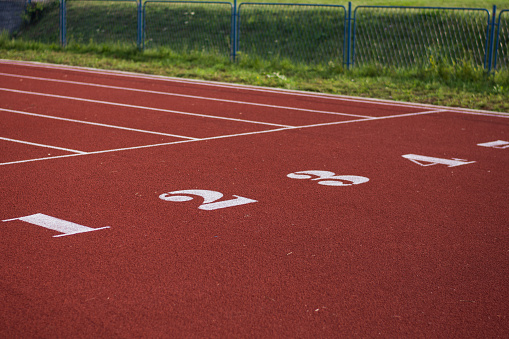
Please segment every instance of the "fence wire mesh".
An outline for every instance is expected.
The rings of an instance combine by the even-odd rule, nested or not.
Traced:
[[[487,33],[490,14],[484,9],[434,8],[399,7],[360,6],[355,9],[354,18],[355,22],[354,35],[354,52],[353,59],[355,64],[359,65],[372,63],[395,66],[407,66],[423,65],[439,61],[450,62],[469,62],[480,67],[484,66],[487,44]]]
[[[0,33],[3,29],[16,36],[20,36],[29,41],[34,41],[44,43],[59,43],[59,35],[60,31],[59,20],[59,4],[58,0],[31,1],[23,0],[0,0]],[[41,26],[46,28],[43,30],[40,29]]]
[[[137,29],[138,7],[137,0],[66,0],[66,21],[67,31],[66,33],[67,43],[77,43],[118,44],[131,45],[135,46],[137,43]]]
[[[343,56],[345,21],[346,11],[344,6],[322,5],[242,3],[239,7],[239,31],[238,35],[240,56],[245,55],[264,58],[262,59],[286,58],[295,62],[312,63],[343,62]]]
[[[143,9],[144,17],[144,49],[164,47],[179,52],[200,52],[228,56],[231,52],[232,4],[228,2],[185,2],[163,1],[146,1]]]
[[[15,32],[20,28],[23,23],[23,19],[25,8],[27,4],[26,0],[0,0],[0,32],[5,30],[11,33]]]
[[[237,10],[232,2],[158,0],[46,0],[42,1],[16,0],[0,0],[0,19],[9,33],[27,40],[48,43],[70,43],[125,44],[147,49],[166,48],[179,52],[197,51],[211,54],[254,57],[266,60],[285,59],[298,63],[316,64],[333,63],[351,65],[379,64],[383,66],[410,67],[427,65],[440,62],[455,64],[466,62],[488,70],[509,68],[509,10],[502,10],[496,19],[487,9],[386,6],[357,6],[352,15],[350,3],[348,11],[344,6],[334,5],[267,3],[241,3]],[[26,23],[20,24],[21,12]],[[16,16],[15,23],[10,19]]]
[[[509,10],[504,10],[499,13],[498,28],[498,34],[495,48],[496,52],[496,69],[509,69]]]

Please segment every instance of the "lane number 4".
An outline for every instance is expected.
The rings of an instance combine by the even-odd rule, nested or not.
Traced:
[[[503,149],[509,148],[509,143],[508,141],[498,140],[497,141],[482,143],[476,144],[479,146],[492,148]]]
[[[432,157],[413,154],[407,154],[401,156],[419,165],[424,167],[431,166],[439,164],[446,165],[449,167],[454,167],[468,164],[475,163],[475,161],[469,161],[462,159],[457,159],[455,158],[451,159],[447,159]]]

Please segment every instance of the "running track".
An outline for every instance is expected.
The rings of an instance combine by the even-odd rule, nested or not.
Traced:
[[[48,338],[185,337],[256,338],[445,338],[500,338],[508,336],[508,254],[509,120],[507,114],[411,104],[51,65],[0,60],[0,167],[2,196],[0,214],[0,337]]]

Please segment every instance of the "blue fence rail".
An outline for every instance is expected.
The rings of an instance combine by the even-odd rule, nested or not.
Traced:
[[[296,62],[311,63],[342,63],[346,68],[358,65],[372,64],[405,67],[441,61],[452,63],[468,62],[490,71],[509,68],[509,10],[502,10],[499,14],[495,5],[491,10],[479,8],[413,7],[391,6],[360,6],[353,8],[350,2],[348,6],[334,5],[300,4],[234,2],[146,0],[60,0],[60,41],[63,46],[70,42],[129,43],[143,49],[166,47],[178,51],[199,51],[228,55],[234,60],[246,55],[265,59],[286,58]],[[103,14],[102,22],[118,22],[110,27],[94,26],[89,35],[73,28],[80,24],[92,25]],[[102,11],[100,16],[90,8],[101,5]],[[109,30],[119,26],[125,28],[120,32]],[[90,17],[84,19],[85,13],[90,13]]]

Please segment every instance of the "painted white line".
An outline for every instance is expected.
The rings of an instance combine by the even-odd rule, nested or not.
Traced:
[[[209,115],[185,112],[180,111],[157,108],[142,106],[124,104],[120,103],[96,100],[50,94],[28,91],[17,90],[5,88],[0,88],[0,91],[4,91],[24,94],[48,97],[71,100],[100,104],[132,108],[143,110],[147,110],[161,112],[184,115],[195,116],[205,118],[215,119],[239,122],[262,125],[280,127],[295,127],[293,126],[285,125],[262,122],[249,120],[240,119]]]
[[[491,112],[490,113],[486,112],[487,113],[479,112],[470,112],[467,114],[474,115],[485,116],[501,118],[509,118],[509,113],[505,113]],[[449,109],[448,112],[460,114],[465,114],[465,112],[463,112],[453,109]]]
[[[203,138],[199,140],[186,140],[150,145],[136,146],[125,148],[100,151],[89,152],[89,154],[96,154],[130,150],[170,145],[200,141],[231,138],[235,137],[253,135],[276,132],[309,128],[329,126],[352,123],[380,120],[408,117],[438,113],[443,111],[429,111],[427,112],[411,113],[396,115],[373,118],[374,119],[360,119],[325,123],[308,125],[291,127],[292,128],[283,128],[260,131],[249,132],[234,134],[218,136]]]
[[[43,144],[36,143],[25,141],[14,139],[7,138],[3,137],[0,137],[0,140],[4,140],[6,141],[24,144],[36,146],[40,147],[53,149],[66,151],[79,154],[90,154],[87,152],[85,152],[72,149],[65,148],[54,146]]]
[[[11,113],[24,115],[37,117],[58,120],[90,125],[110,128],[142,133],[173,137],[185,139],[195,140],[199,140],[199,138],[195,138],[186,136],[157,132],[138,129],[124,127],[120,126],[91,122],[72,119],[52,116],[45,115],[14,110],[6,109],[0,107],[0,111],[3,111]]]
[[[205,100],[229,103],[262,107],[308,112],[313,113],[334,115],[364,118],[370,119],[372,116],[343,113],[327,111],[308,109],[288,106],[272,105],[260,103],[216,98],[175,93],[156,91],[125,87],[98,84],[57,79],[20,75],[0,72],[0,75],[4,76],[27,79],[61,83],[85,86],[104,88],[111,89],[146,93],[169,96],[188,98],[201,100]]]
[[[363,122],[408,117],[439,113],[447,110],[441,111],[430,111],[426,112],[412,113],[388,116],[373,118],[375,119],[361,119],[344,121],[302,126],[297,126],[289,128],[283,128],[260,131],[242,133],[203,138],[198,140],[185,140],[148,145],[136,146],[131,147],[98,151],[88,152],[87,155],[95,154],[99,154],[124,151],[173,145],[178,144],[221,139],[233,138],[237,137],[285,131],[309,128],[329,126],[343,124]],[[32,159],[6,163],[0,163],[0,166],[45,160],[60,158],[72,156],[76,156],[78,154],[69,155],[52,157]]]
[[[39,161],[55,159],[79,156],[83,154],[69,154],[67,155],[55,156],[49,157],[37,158],[24,160],[14,161],[10,162],[0,163],[0,166],[9,165],[26,163]]]
[[[432,114],[437,113],[447,112],[449,111],[445,109],[443,110],[435,110],[422,112],[412,113],[408,113],[386,116],[378,117],[371,119],[363,119],[351,120],[336,122],[324,123],[307,125],[305,126],[295,127],[299,129],[302,128],[318,127],[325,126],[329,126],[341,124],[345,124],[357,122],[370,121],[390,119],[404,117],[410,117],[415,116]]]
[[[159,80],[163,81],[199,85],[213,87],[225,88],[282,94],[292,95],[353,102],[385,105],[433,110],[433,109],[442,110],[448,110],[464,114],[473,114],[484,113],[496,115],[508,115],[509,113],[464,108],[406,102],[382,99],[367,98],[334,94],[310,92],[298,90],[283,89],[249,85],[245,85],[194,79],[189,79],[155,75],[113,70],[106,70],[94,68],[53,64],[38,62],[17,61],[13,60],[0,59],[0,64],[7,64],[37,68],[41,68],[59,70],[65,70],[84,73],[143,79]]]

